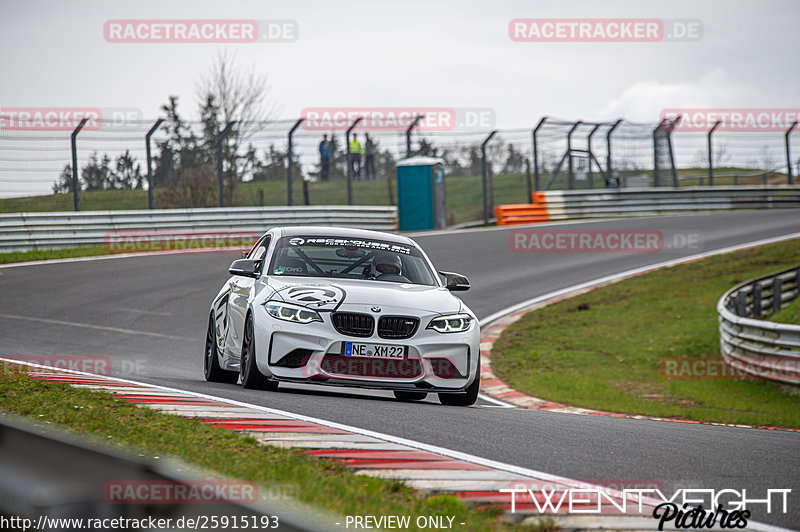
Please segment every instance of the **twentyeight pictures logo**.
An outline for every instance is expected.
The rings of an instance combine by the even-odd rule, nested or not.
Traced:
[[[210,19],[116,19],[105,21],[103,32],[105,40],[112,43],[253,43],[257,42],[282,43],[298,41],[299,35],[299,24],[293,20]]]
[[[545,19],[519,18],[510,20],[508,27],[508,33],[511,40],[517,42],[557,43],[562,42],[652,42],[674,41],[678,42],[699,41],[703,36],[703,22],[696,19],[614,18],[549,18]]]

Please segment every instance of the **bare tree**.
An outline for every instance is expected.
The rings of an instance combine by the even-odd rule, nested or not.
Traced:
[[[723,142],[718,145],[713,147],[713,157],[714,167],[718,168],[723,166],[731,160],[728,143]],[[698,167],[707,168],[709,163],[707,147],[698,147],[695,153],[693,162]]]
[[[73,191],[72,169],[70,164],[66,164],[59,175],[59,176],[53,187],[53,191],[55,194],[62,193],[72,193]]]
[[[255,133],[263,129],[266,124],[277,116],[279,110],[275,104],[266,100],[270,89],[266,77],[256,72],[255,65],[248,69],[240,68],[235,61],[235,55],[227,51],[221,51],[215,59],[206,74],[202,75],[196,86],[196,92],[201,108],[212,102],[217,115],[214,121],[220,130],[228,123],[236,122],[225,139],[223,149],[224,172],[227,183],[228,204],[233,205],[235,187],[248,172],[248,158],[240,152]],[[204,122],[209,123],[209,117],[204,117]]]
[[[776,162],[771,149],[768,145],[762,145],[759,154],[759,158],[760,168],[764,170],[769,171],[774,170],[776,166]]]

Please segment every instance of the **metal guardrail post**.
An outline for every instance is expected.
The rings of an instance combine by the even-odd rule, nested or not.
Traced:
[[[497,130],[493,130],[484,141],[481,146],[482,166],[482,180],[483,204],[484,224],[488,225],[489,217],[489,212],[487,188],[487,166],[486,147],[489,142],[497,132]]]
[[[622,119],[618,119],[611,127],[606,134],[607,150],[606,170],[608,178],[606,179],[614,179],[613,169],[613,165],[611,135],[623,121]]]
[[[779,312],[782,306],[782,290],[783,282],[780,277],[775,277],[773,281],[772,296],[772,307],[773,314]]]
[[[415,117],[413,121],[406,131],[406,157],[412,157],[411,142],[411,135],[412,131],[416,126],[420,120],[424,119],[424,115],[420,114]]]
[[[80,185],[78,180],[77,153],[77,147],[76,142],[78,134],[88,121],[88,117],[82,119],[71,135],[71,146],[72,168],[72,181],[73,189],[74,211],[80,211]]]
[[[533,192],[531,180],[531,163],[529,158],[525,158],[525,170],[527,189],[527,198],[526,203],[532,203],[532,194]]]
[[[596,124],[587,137],[587,149],[589,153],[588,170],[589,188],[593,189],[593,179],[592,164],[594,157],[592,150],[592,137],[603,124]]]
[[[761,318],[762,314],[762,288],[759,283],[755,283],[753,287],[752,303],[753,315],[757,318]]]
[[[537,136],[539,131],[544,125],[548,118],[547,116],[543,116],[535,127],[532,132],[532,150],[534,179],[535,185],[535,190],[539,192],[540,186],[539,162],[538,159],[538,141]]]
[[[653,187],[656,188],[660,186],[660,177],[658,155],[658,132],[663,126],[666,120],[667,119],[662,119],[653,131],[652,133],[653,149],[653,161],[654,165],[653,172]]]
[[[573,167],[572,144],[572,135],[577,128],[583,123],[579,120],[573,124],[572,128],[568,131],[567,138],[568,171],[568,190],[574,190],[574,171]]]
[[[363,117],[358,117],[346,131],[346,165],[347,191],[348,205],[353,205],[352,184],[352,167],[350,145],[350,132],[362,121]]]
[[[224,185],[223,162],[223,154],[222,143],[224,139],[229,133],[235,123],[236,122],[229,122],[220,134],[216,136],[217,152],[217,170],[219,182],[220,207],[225,207],[225,194]]]
[[[793,183],[792,166],[790,150],[790,136],[793,130],[797,127],[799,121],[794,121],[791,125],[785,134],[785,146],[787,166],[787,183],[790,185],[795,184]]]
[[[287,205],[292,207],[293,203],[292,174],[293,168],[293,134],[302,123],[305,120],[302,118],[297,120],[293,127],[289,130],[288,136],[287,159],[288,157],[287,170]],[[307,194],[305,194],[306,198]]]
[[[738,292],[734,301],[734,306],[736,310],[736,314],[740,316],[746,316],[747,312],[747,300],[745,292]]]
[[[707,142],[708,164],[708,168],[709,186],[713,186],[714,173],[713,156],[712,140],[712,136],[714,132],[720,125],[722,121],[716,121],[715,123],[709,131],[707,135]]]
[[[681,115],[678,115],[671,124],[669,128],[666,132],[667,136],[667,143],[669,152],[671,171],[673,183],[673,188],[678,188],[679,184],[675,162],[672,141],[672,133],[679,123],[682,117]]]
[[[158,119],[145,136],[146,150],[147,177],[148,183],[148,209],[154,209],[154,186],[152,168],[151,145],[151,137],[164,121],[164,119]]]

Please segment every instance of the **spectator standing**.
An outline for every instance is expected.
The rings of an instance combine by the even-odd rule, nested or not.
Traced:
[[[323,135],[323,139],[319,145],[320,160],[321,166],[321,181],[328,181],[330,170],[330,165],[332,158],[332,148],[331,144],[328,140],[327,135]]]
[[[361,157],[364,150],[357,138],[357,134],[353,133],[353,138],[350,142],[350,162],[352,174],[356,179],[360,180],[361,174]]]
[[[365,156],[364,164],[365,168],[365,179],[369,180],[371,179],[375,180],[375,158],[376,148],[375,143],[369,135],[365,133],[365,144],[364,148]]]

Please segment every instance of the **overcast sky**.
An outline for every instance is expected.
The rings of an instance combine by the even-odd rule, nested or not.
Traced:
[[[494,109],[497,128],[530,127],[543,115],[574,119],[605,120],[620,117],[641,121],[655,121],[663,108],[696,107],[773,108],[799,106],[800,72],[796,58],[800,5],[796,0],[580,1],[495,0],[357,1],[218,1],[196,0],[79,1],[3,0],[0,4],[0,70],[0,107],[60,107],[135,108],[146,118],[156,117],[170,94],[178,95],[188,118],[196,118],[195,83],[222,48],[235,53],[239,67],[254,67],[269,78],[270,96],[283,118],[294,118],[306,107],[401,106],[477,107]],[[299,39],[289,43],[196,44],[107,42],[103,32],[104,22],[113,19],[289,19],[298,23]],[[519,18],[605,18],[694,19],[702,22],[703,38],[690,42],[594,43],[554,43],[514,42],[509,36],[509,21]]]
[[[0,5],[1,70],[0,107],[45,106],[135,107],[146,117],[156,116],[169,94],[176,94],[195,112],[194,83],[222,46],[236,53],[240,66],[253,66],[269,77],[272,97],[286,119],[296,116],[307,106],[426,106],[485,107],[495,109],[498,127],[528,126],[545,114],[567,118],[655,120],[664,107],[776,107],[797,105],[800,83],[796,54],[800,6],[796,0],[774,1],[534,1],[339,1],[207,1],[199,0],[76,1],[4,0]],[[299,24],[299,40],[290,43],[202,44],[173,44],[111,43],[104,40],[103,25],[109,19],[291,19]],[[595,43],[518,43],[508,37],[508,21],[517,18],[639,18],[699,19],[703,24],[703,38],[695,42]]]

